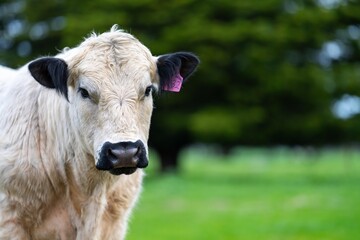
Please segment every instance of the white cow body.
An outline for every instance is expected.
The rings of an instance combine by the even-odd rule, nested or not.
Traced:
[[[130,35],[113,28],[111,32],[100,35],[93,35],[76,48],[65,51],[54,58],[46,59],[45,63],[37,60],[32,64],[24,66],[18,70],[0,67],[0,235],[0,239],[123,239],[126,232],[128,217],[140,193],[143,174],[142,168],[147,166],[147,143],[152,107],[152,97],[148,93],[148,86],[154,87],[164,85],[160,67],[161,58],[153,57],[148,50]],[[132,153],[132,157],[121,155],[117,149],[104,149],[107,143],[117,146],[122,142],[141,142],[141,153]],[[190,75],[195,68],[198,61],[195,57],[196,63],[190,74],[179,70],[182,75]],[[42,67],[50,63],[57,67]],[[62,72],[66,78],[57,78]],[[64,82],[56,85],[59,79]]]
[[[16,239],[12,236],[22,236],[18,239],[49,239],[76,239],[104,239],[111,239],[106,233],[116,234],[114,239],[121,239],[125,232],[125,225],[113,221],[111,212],[113,201],[121,202],[122,208],[117,210],[116,219],[126,218],[140,191],[143,172],[140,168],[132,175],[113,176],[106,172],[101,172],[95,168],[92,157],[83,152],[76,152],[77,137],[74,132],[67,102],[62,97],[51,90],[46,89],[32,79],[25,66],[17,72],[17,77],[5,83],[0,91],[0,112],[2,117],[0,121],[0,181],[1,185],[0,220],[0,239]],[[121,192],[115,191],[122,188]]]

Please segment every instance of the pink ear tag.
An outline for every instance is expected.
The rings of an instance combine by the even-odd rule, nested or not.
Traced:
[[[162,88],[164,91],[179,92],[181,88],[183,82],[183,78],[178,72],[178,74],[174,76],[171,80],[171,82],[167,85],[166,85]]]

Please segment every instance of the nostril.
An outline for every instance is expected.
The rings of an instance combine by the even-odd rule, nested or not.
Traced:
[[[135,157],[139,157],[141,154],[141,150],[140,146],[138,146],[134,155]]]
[[[112,149],[108,149],[107,154],[108,157],[112,159],[116,159],[117,157],[113,154]]]

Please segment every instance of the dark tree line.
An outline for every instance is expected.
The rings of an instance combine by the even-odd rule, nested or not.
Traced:
[[[302,145],[342,144],[360,141],[360,127],[358,114],[346,119],[339,119],[333,111],[333,104],[344,95],[360,96],[360,1],[267,0],[257,1],[210,0],[206,1],[114,0],[84,1],[79,8],[79,1],[55,0],[38,2],[34,1],[2,1],[0,8],[1,19],[0,62],[15,67],[40,54],[56,53],[56,49],[78,44],[84,36],[93,30],[100,32],[108,30],[115,23],[136,36],[157,55],[168,52],[185,50],[197,53],[202,61],[199,70],[188,82],[180,94],[166,94],[156,99],[149,145],[156,149],[161,159],[163,170],[176,168],[179,152],[187,145],[198,142],[218,144],[226,150],[236,145],[273,145],[277,144]],[[16,20],[20,21],[21,31],[9,34],[9,26],[18,24]],[[4,10],[6,6],[16,2],[20,5],[20,9]],[[31,44],[31,52],[26,52],[27,43]]]

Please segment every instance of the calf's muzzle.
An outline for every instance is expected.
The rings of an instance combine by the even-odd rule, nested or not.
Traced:
[[[108,142],[104,143],[101,150],[99,159],[96,164],[96,169],[100,170],[110,171],[109,172],[115,175],[126,174],[130,174],[136,171],[137,168],[144,168],[148,165],[148,161],[145,147],[143,143],[139,140],[135,142],[126,141],[128,142],[125,142],[112,143]]]

